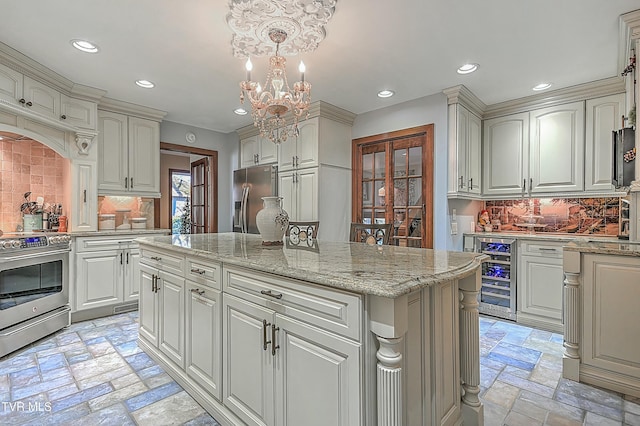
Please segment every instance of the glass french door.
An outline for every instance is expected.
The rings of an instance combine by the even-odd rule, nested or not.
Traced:
[[[208,170],[208,159],[205,157],[191,163],[191,202],[191,234],[207,233],[208,215]]]
[[[393,233],[390,244],[401,246],[429,248],[433,246],[432,212],[433,176],[433,125],[429,125],[386,134],[354,140],[353,153],[353,221],[363,223],[393,223]]]

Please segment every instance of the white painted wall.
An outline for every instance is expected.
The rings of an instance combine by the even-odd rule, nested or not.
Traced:
[[[218,232],[230,232],[232,228],[232,173],[239,161],[239,148],[238,137],[235,132],[227,134],[171,122],[163,121],[160,126],[160,142],[189,146],[218,151]],[[188,144],[185,139],[186,132],[193,132],[197,138],[195,144]]]
[[[450,230],[447,194],[447,170],[448,166],[447,155],[447,112],[447,97],[440,93],[365,113],[357,116],[354,122],[352,133],[353,139],[434,123],[434,203],[433,207],[434,219],[434,248],[444,250],[462,250],[462,232],[454,241],[449,234]]]

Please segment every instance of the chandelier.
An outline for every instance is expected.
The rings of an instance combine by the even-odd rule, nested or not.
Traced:
[[[293,136],[298,136],[298,122],[303,115],[308,116],[308,109],[310,102],[310,93],[311,85],[304,80],[305,66],[301,60],[299,68],[300,74],[300,81],[295,82],[292,91],[288,84],[286,74],[286,59],[278,54],[280,44],[286,40],[288,34],[281,29],[273,28],[269,32],[269,37],[276,45],[275,56],[270,57],[270,64],[264,88],[258,83],[251,80],[252,62],[247,58],[246,66],[247,76],[245,81],[240,82],[241,93],[239,98],[242,104],[246,96],[251,103],[253,123],[260,131],[260,135],[268,138],[274,143],[278,144]],[[290,111],[290,116],[284,117]],[[288,126],[287,121],[291,122]]]

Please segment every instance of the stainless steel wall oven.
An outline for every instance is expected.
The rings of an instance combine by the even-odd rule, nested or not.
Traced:
[[[5,234],[0,240],[0,357],[69,325],[70,321],[69,292],[69,265],[70,239],[69,235],[47,234]]]

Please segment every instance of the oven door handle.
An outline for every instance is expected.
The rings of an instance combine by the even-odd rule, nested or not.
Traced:
[[[70,249],[60,249],[62,250],[49,251],[45,252],[31,253],[23,255],[10,256],[6,257],[0,257],[0,261],[7,261],[22,260],[54,255],[70,253]]]

